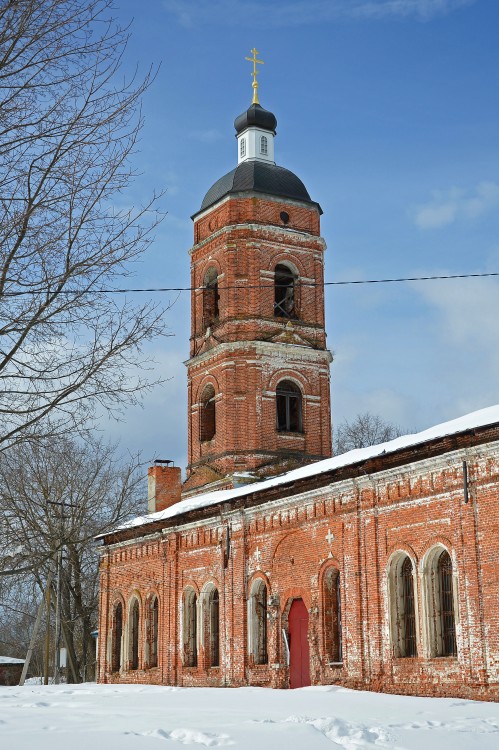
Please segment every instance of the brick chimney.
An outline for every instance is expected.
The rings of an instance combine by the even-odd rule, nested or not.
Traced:
[[[181,497],[181,468],[173,466],[173,461],[159,459],[154,462],[154,466],[149,467],[148,472],[148,512],[151,513],[165,509],[180,501]]]

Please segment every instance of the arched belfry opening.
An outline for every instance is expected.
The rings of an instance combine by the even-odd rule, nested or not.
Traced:
[[[299,433],[303,432],[302,392],[297,384],[289,380],[283,380],[277,385],[276,392],[276,428],[278,432],[295,432]]]
[[[204,389],[202,393],[200,407],[200,438],[201,442],[211,441],[215,437],[216,431],[216,411],[215,398],[216,396],[214,387],[212,384],[208,384]]]
[[[218,274],[216,269],[212,267],[207,270],[204,278],[203,289],[203,325],[205,329],[213,325],[218,321],[219,315],[219,301],[218,278]]]
[[[274,316],[289,319],[294,319],[298,318],[297,288],[297,275],[286,265],[282,264],[278,264],[275,269],[274,294]]]

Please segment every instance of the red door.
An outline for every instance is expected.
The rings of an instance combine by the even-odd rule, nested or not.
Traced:
[[[290,688],[296,688],[310,685],[309,647],[308,640],[308,622],[309,618],[307,609],[302,599],[296,599],[292,603],[289,613],[288,623],[289,627],[290,672]]]

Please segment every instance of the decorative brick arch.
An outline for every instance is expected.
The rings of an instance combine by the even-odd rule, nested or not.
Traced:
[[[124,641],[126,609],[125,599],[119,590],[114,593],[110,609],[110,617],[111,627],[109,633],[107,647],[107,662],[111,672],[119,672],[122,670],[124,661]]]
[[[268,384],[268,390],[275,392],[278,384],[283,380],[289,380],[296,384],[300,389],[304,397],[306,396],[306,391],[308,387],[308,382],[305,376],[297,370],[285,369],[280,369],[273,373]]]
[[[141,635],[144,610],[142,598],[140,591],[134,588],[128,599],[126,610],[126,630],[127,634],[126,641],[127,646],[126,651],[126,664],[128,669],[133,670],[139,669],[141,662],[141,652],[142,640]]]
[[[334,557],[326,560],[321,566],[318,579],[319,585],[319,590],[321,634],[321,640],[324,657],[329,664],[341,664],[343,660],[343,622],[342,613],[344,609],[344,592],[342,567],[338,559]]]
[[[258,571],[251,578],[248,583],[247,596],[247,622],[248,644],[248,652],[251,664],[262,665],[268,663],[268,602],[271,590],[268,578],[262,572]]]
[[[409,543],[403,542],[393,543],[388,549],[387,554],[386,573],[388,571],[392,557],[400,552],[404,552],[413,560],[416,570],[417,570],[419,563],[419,558],[414,548]]]
[[[183,588],[180,594],[180,609],[181,615],[180,642],[182,662],[185,667],[197,667],[198,663],[198,652],[199,630],[198,624],[200,613],[199,605],[200,597],[200,593],[199,588],[195,582],[189,580]]]
[[[220,652],[221,648],[220,629],[220,585],[214,578],[210,578],[202,587],[199,598],[200,602],[199,633],[198,641],[203,653],[204,663],[207,668],[219,667],[221,658]]]
[[[267,255],[267,261],[265,270],[269,271],[273,273],[275,270],[276,265],[282,264],[287,266],[300,278],[308,275],[302,261],[298,254],[288,250],[284,251],[280,248],[274,251],[274,252]]]
[[[418,565],[417,555],[414,550],[409,544],[402,543],[392,550],[386,565],[385,576],[385,584],[387,605],[385,610],[387,618],[391,652],[395,658],[417,657],[419,644],[419,612],[418,579],[417,575]]]
[[[220,394],[221,390],[217,377],[211,373],[200,380],[198,384],[194,400],[194,405],[197,405],[199,407],[201,398],[204,391],[207,385],[212,385],[215,391],[215,395],[217,396]]]
[[[422,557],[420,564],[423,622],[424,649],[426,658],[443,657],[456,657],[458,653],[457,628],[459,610],[458,601],[458,585],[457,566],[452,546],[445,537],[436,537]]]
[[[155,587],[150,587],[144,598],[144,604],[143,615],[144,625],[143,629],[144,637],[144,665],[148,668],[154,668],[158,666],[159,631],[160,629],[159,615],[160,599],[158,591]]]

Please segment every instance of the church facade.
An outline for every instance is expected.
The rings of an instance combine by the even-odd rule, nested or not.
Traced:
[[[496,700],[499,694],[499,590],[498,586],[499,410],[494,408],[388,443],[332,457],[329,366],[332,358],[326,347],[323,283],[325,241],[320,236],[321,207],[310,196],[300,178],[274,162],[275,116],[260,106],[256,95],[250,108],[235,120],[239,164],[209,189],[194,219],[194,244],[190,252],[192,292],[190,355],[187,365],[189,465],[183,486],[178,468],[159,461],[149,471],[149,514],[102,536],[100,571],[99,681],[198,686],[268,686],[282,688],[324,683],[418,695],[455,695]]]

